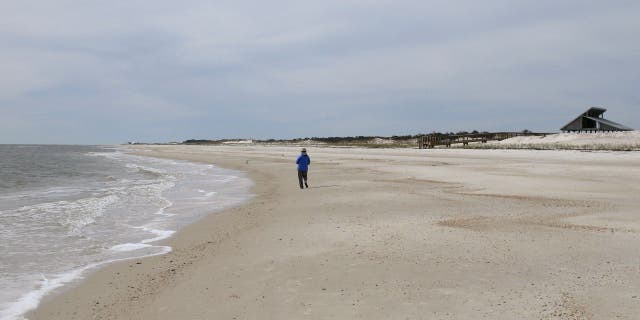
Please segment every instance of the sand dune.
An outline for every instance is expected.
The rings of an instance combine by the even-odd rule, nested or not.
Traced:
[[[529,149],[554,149],[577,150],[640,150],[640,131],[634,131],[610,132],[586,133],[562,133],[543,136],[521,136],[495,142],[490,142],[479,147],[490,148]]]

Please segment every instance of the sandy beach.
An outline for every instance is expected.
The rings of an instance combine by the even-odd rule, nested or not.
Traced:
[[[447,150],[308,148],[312,163],[309,174],[311,189],[299,190],[294,163],[299,147],[224,146],[135,146],[131,151],[150,156],[204,162],[247,172],[255,183],[252,200],[240,206],[217,212],[185,228],[164,242],[174,248],[170,254],[112,264],[88,275],[84,280],[45,299],[38,309],[26,315],[30,319],[461,319],[638,319],[640,307],[640,152],[533,151],[525,150]]]

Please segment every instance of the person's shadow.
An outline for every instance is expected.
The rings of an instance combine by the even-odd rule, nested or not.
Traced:
[[[325,188],[340,187],[340,185],[322,185],[318,186],[313,186],[309,187],[309,189],[320,188]]]

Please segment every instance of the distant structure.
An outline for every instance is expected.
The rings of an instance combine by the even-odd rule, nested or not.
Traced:
[[[572,121],[560,129],[564,132],[591,132],[614,131],[632,131],[633,129],[612,121],[603,118],[603,114],[607,111],[607,109],[595,107],[592,107]]]
[[[535,133],[525,129],[523,132],[496,132],[492,133],[488,132],[481,133],[461,134],[434,133],[420,136],[417,140],[419,149],[430,149],[439,146],[443,146],[450,147],[454,144],[462,144],[463,146],[467,146],[471,143],[485,143],[489,141],[499,141],[519,136],[546,136],[548,133]]]

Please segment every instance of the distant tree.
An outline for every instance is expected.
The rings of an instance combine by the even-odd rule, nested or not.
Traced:
[[[199,139],[191,139],[183,141],[183,144],[211,144],[216,143],[216,141]]]
[[[522,133],[529,134],[527,133],[531,133],[533,132],[527,129],[523,129],[525,130],[522,130]]]

